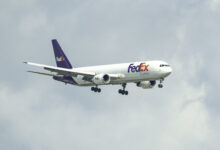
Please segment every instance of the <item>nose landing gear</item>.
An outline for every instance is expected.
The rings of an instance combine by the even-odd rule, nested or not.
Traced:
[[[160,83],[158,84],[158,88],[163,88],[163,84],[161,83],[165,80],[164,79],[160,79]]]
[[[160,88],[163,88],[163,85],[162,84],[158,84],[159,89]]]

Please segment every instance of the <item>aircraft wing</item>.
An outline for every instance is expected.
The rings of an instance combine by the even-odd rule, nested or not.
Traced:
[[[52,72],[56,72],[56,73],[68,76],[77,77],[78,75],[82,75],[84,80],[89,81],[93,80],[92,79],[96,74],[95,72],[91,72],[79,71],[75,69],[68,69],[57,67],[50,66],[46,65],[40,64],[29,62],[23,62],[26,64],[35,66],[44,68],[44,69]],[[110,78],[113,80],[119,79],[124,77],[124,75],[120,74],[109,74]],[[28,71],[28,72],[35,73],[43,75],[54,76],[60,76],[58,75],[51,74],[45,73],[32,71]]]
[[[23,62],[26,64],[35,66],[44,68],[44,69],[49,71],[58,73],[63,75],[77,77],[77,75],[81,75],[90,77],[93,76],[91,77],[95,76],[95,73],[91,72],[76,71],[73,69],[68,69],[57,67],[50,66],[41,64],[34,63],[28,62]]]

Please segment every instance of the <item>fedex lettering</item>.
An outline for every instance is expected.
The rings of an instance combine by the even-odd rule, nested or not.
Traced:
[[[128,74],[131,70],[131,72],[139,72],[148,71],[149,63],[147,66],[146,63],[142,63],[139,65],[135,66],[134,64],[130,64],[128,68]]]

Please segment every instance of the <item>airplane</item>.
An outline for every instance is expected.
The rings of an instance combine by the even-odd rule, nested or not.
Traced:
[[[144,89],[151,89],[156,85],[156,81],[159,80],[158,88],[162,88],[164,79],[170,75],[172,71],[172,69],[169,64],[164,61],[146,61],[125,63],[105,65],[82,67],[77,68],[73,67],[56,39],[52,39],[52,44],[53,48],[57,67],[46,65],[29,62],[23,62],[26,64],[39,67],[51,72],[50,73],[46,72],[28,71],[28,72],[42,75],[51,76],[54,80],[63,82],[66,84],[70,84],[80,86],[90,86],[92,91],[99,93],[102,91],[98,86],[111,84],[114,85],[122,85],[122,89],[118,89],[118,93],[124,95],[128,95],[126,88],[127,83],[135,83],[137,87],[140,87]]]

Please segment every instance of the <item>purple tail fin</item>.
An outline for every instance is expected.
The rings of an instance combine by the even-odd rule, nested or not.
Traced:
[[[58,67],[64,68],[71,69],[72,67],[71,63],[69,61],[63,51],[56,39],[54,39],[53,41],[52,39],[53,51],[54,49],[55,58],[57,66]]]

